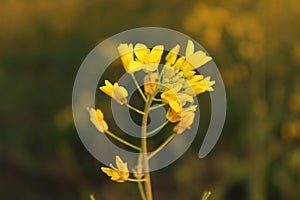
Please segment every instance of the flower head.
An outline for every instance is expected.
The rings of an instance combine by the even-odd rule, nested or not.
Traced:
[[[106,167],[101,167],[101,170],[109,176],[111,177],[111,180],[118,182],[125,182],[129,177],[129,173],[126,161],[125,164],[118,155],[117,157],[116,155],[116,162],[117,168],[116,168],[111,164],[110,163],[110,168]]]
[[[211,60],[212,60],[212,57],[206,55],[205,52],[201,51],[201,50],[194,52],[194,43],[190,40],[189,39],[187,45],[186,50],[185,61],[181,67],[182,72],[183,71],[187,71],[196,69],[202,66]]]
[[[204,78],[202,75],[194,75],[189,81],[188,79],[188,84],[187,84],[185,89],[185,93],[192,96],[196,96],[201,93],[203,93],[207,91],[213,91],[213,89],[212,87],[215,83],[215,81],[211,81],[210,79],[211,77],[209,76]]]
[[[90,115],[90,120],[94,125],[97,129],[98,130],[103,133],[107,131],[108,130],[108,126],[105,120],[104,121],[104,116],[101,110],[100,109],[96,109],[96,110],[93,108],[87,108],[88,111]]]
[[[169,104],[170,108],[174,110],[176,112],[180,112],[182,107],[183,106],[188,102],[193,103],[194,101],[192,97],[193,96],[188,95],[184,93],[180,93],[176,91],[178,91],[178,88],[173,88],[175,89],[164,91],[161,95],[161,96],[163,103],[165,103]]]
[[[105,80],[105,86],[101,86],[99,89],[109,96],[115,99],[118,103],[122,105],[127,103],[127,98],[128,94],[127,90],[123,87],[118,85],[118,83],[114,83],[114,85],[113,85],[107,80]]]
[[[131,66],[130,65],[131,62],[134,61],[134,57],[133,46],[130,42],[130,44],[123,43],[125,44],[120,44],[118,47],[119,54],[121,55],[121,60],[123,64],[124,69],[129,73],[135,71],[135,69]]]
[[[135,61],[131,62],[131,65],[135,67],[135,68],[142,69],[145,71],[150,72],[148,71],[152,72],[156,70],[161,59],[162,53],[163,55],[164,48],[162,45],[158,45],[153,47],[151,51],[145,44],[139,43],[135,45],[134,49],[134,53],[136,57]]]
[[[180,121],[173,129],[175,133],[179,134],[183,133],[186,129],[190,129],[190,125],[191,126],[193,122],[195,117],[196,105],[194,105],[184,109],[183,108],[181,120]]]
[[[178,53],[180,48],[180,47],[178,44],[170,50],[166,57],[166,61],[167,61],[165,65],[168,66],[173,65],[175,62],[177,58]]]

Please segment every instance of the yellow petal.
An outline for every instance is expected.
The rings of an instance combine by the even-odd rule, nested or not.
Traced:
[[[190,40],[189,39],[187,44],[186,51],[186,58],[187,58],[193,54],[194,52],[194,45],[192,41]]]
[[[147,64],[144,64],[142,67],[142,69],[146,72],[153,72],[157,70],[159,64],[151,63]]]
[[[128,69],[128,73],[131,73],[141,70],[143,65],[145,64],[139,61],[133,61],[131,62],[130,63]]]
[[[113,92],[113,85],[107,80],[105,80],[105,86],[102,86],[98,88],[105,93],[107,95],[111,97]]]
[[[201,51],[198,51],[196,52],[187,58],[187,60],[195,69],[202,66],[211,60],[212,60],[212,57],[206,55],[205,52]]]
[[[116,156],[116,163],[118,170],[124,172],[128,172],[127,163],[122,161],[120,157],[118,156]]]
[[[158,45],[154,47],[153,47],[150,54],[150,63],[159,63],[161,59],[161,57],[164,51],[164,49],[163,45]]]
[[[134,52],[136,56],[140,61],[144,62],[144,61],[149,59],[150,54],[150,50],[147,47],[147,46],[141,43],[137,43],[139,44],[136,44],[134,48]]]
[[[184,64],[185,58],[184,57],[180,57],[180,59],[179,57],[173,66],[173,68],[177,71],[182,68],[183,62]]]
[[[108,126],[106,122],[104,121],[104,117],[102,111],[99,109],[96,110],[92,108],[87,108],[88,112],[89,110],[90,116],[90,120],[97,129],[99,131],[103,133],[107,131],[108,130]]]
[[[126,71],[127,73],[128,71],[128,70],[130,62],[134,60],[133,47],[133,45],[131,44],[127,45],[129,44],[120,44],[118,47],[119,54],[121,55],[121,60]]]
[[[115,171],[116,170],[114,170],[110,168],[105,167],[101,167],[101,170],[106,174],[109,176],[113,176]]]
[[[170,101],[169,104],[172,109],[176,112],[179,112],[181,110],[181,106],[179,102],[177,101]]]
[[[190,79],[193,77],[196,72],[192,70],[188,70],[190,71],[186,71],[182,72],[182,74],[185,78]]]
[[[128,94],[127,90],[123,87],[121,86],[117,86],[114,90],[112,96],[120,105],[126,104],[127,102],[127,98]]]
[[[178,44],[174,47],[173,47],[167,55],[166,58],[167,63],[170,63],[168,64],[173,65],[175,63],[180,47]]]
[[[176,112],[171,108],[169,108],[167,113],[166,116],[166,117],[170,122],[175,123],[179,121],[180,121],[181,117],[181,112]]]

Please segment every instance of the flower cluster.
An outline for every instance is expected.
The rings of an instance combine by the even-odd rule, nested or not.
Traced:
[[[200,50],[195,51],[193,42],[189,39],[185,52],[185,56],[177,56],[181,46],[177,45],[166,55],[165,63],[161,72],[158,72],[158,66],[161,61],[161,57],[163,53],[164,47],[161,45],[157,45],[150,50],[146,45],[138,43],[133,48],[133,44],[121,44],[118,48],[123,65],[127,73],[133,73],[140,70],[144,70],[147,74],[144,79],[144,91],[145,95],[152,95],[154,91],[160,94],[162,102],[169,105],[169,109],[166,116],[169,121],[173,123],[180,122],[174,127],[174,131],[179,134],[190,128],[195,116],[196,106],[192,104],[194,103],[193,97],[198,95],[207,91],[213,91],[212,87],[215,83],[215,81],[211,81],[209,76],[205,78],[203,75],[197,74],[196,69],[202,66],[213,59]]]
[[[120,44],[118,49],[124,69],[132,78],[145,102],[145,110],[141,111],[128,103],[128,92],[125,87],[121,86],[117,83],[112,83],[105,79],[105,85],[98,88],[103,92],[112,98],[121,105],[124,105],[143,116],[141,134],[141,146],[137,146],[119,137],[110,131],[108,126],[100,109],[88,108],[90,116],[90,120],[99,131],[108,135],[114,139],[140,152],[139,160],[133,172],[134,178],[130,178],[130,174],[128,170],[127,163],[122,161],[120,157],[116,156],[116,168],[111,163],[110,167],[102,167],[101,170],[109,176],[113,181],[120,182],[131,181],[140,183],[139,188],[143,199],[152,199],[151,192],[149,169],[149,160],[168,144],[176,135],[181,134],[185,131],[190,128],[194,120],[197,106],[194,102],[194,98],[200,94],[209,91],[213,91],[213,86],[216,81],[211,81],[209,76],[205,77],[197,72],[197,69],[213,59],[201,50],[195,51],[193,42],[188,40],[184,56],[179,55],[180,46],[176,45],[166,54],[164,64],[161,64],[164,51],[164,45],[159,45],[149,48],[144,44]],[[176,123],[173,129],[173,134],[153,152],[147,156],[147,136],[151,134],[146,128],[148,116],[150,111],[163,106],[167,106],[166,121],[162,125],[155,130],[158,130],[169,122]],[[144,79],[143,88],[140,87],[135,77],[136,71],[144,71],[145,74]],[[153,105],[153,102],[160,102],[160,104]],[[162,67],[159,67],[160,63]],[[143,183],[145,184],[143,189]]]

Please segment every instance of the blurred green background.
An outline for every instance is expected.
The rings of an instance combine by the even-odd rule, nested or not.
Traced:
[[[98,169],[102,165],[88,153],[78,136],[73,123],[71,108],[71,98],[73,82],[81,63],[87,54],[100,42],[110,36],[128,29],[146,26],[157,26],[174,29],[192,37],[204,46],[213,57],[221,72],[226,86],[228,102],[228,110],[225,128],[214,150],[205,158],[200,160],[197,155],[204,134],[206,130],[205,119],[199,131],[200,135],[189,150],[177,161],[167,168],[153,173],[154,199],[200,199],[202,192],[207,189],[213,192],[212,199],[232,200],[237,199],[256,200],[299,199],[300,193],[300,67],[300,2],[296,0],[279,1],[273,0],[234,0],[228,1],[214,0],[210,1],[186,0],[161,1],[157,0],[114,0],[90,1],[80,0],[47,1],[35,0],[0,0],[0,7],[0,150],[0,199],[73,199],[88,199],[88,194],[93,193],[97,200],[128,199],[139,199],[139,193],[134,183],[120,184],[111,181]]]

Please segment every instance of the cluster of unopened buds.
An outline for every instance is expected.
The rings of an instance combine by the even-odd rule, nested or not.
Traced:
[[[142,115],[141,134],[141,141],[139,146],[123,139],[111,132],[102,112],[100,109],[88,108],[90,119],[99,132],[106,134],[116,140],[139,152],[141,155],[136,167],[133,171],[134,178],[130,178],[130,174],[126,163],[120,157],[116,155],[116,168],[111,163],[110,167],[101,167],[102,171],[112,178],[110,179],[117,182],[123,182],[128,181],[137,182],[138,184],[142,199],[148,200],[152,199],[152,195],[149,168],[149,160],[161,150],[175,137],[191,127],[194,121],[197,106],[194,102],[194,98],[200,94],[209,91],[213,91],[213,86],[216,82],[210,80],[210,76],[205,77],[197,72],[197,69],[213,59],[201,50],[195,51],[193,42],[188,39],[184,57],[178,55],[181,46],[177,45],[170,50],[164,58],[165,62],[163,62],[164,45],[158,45],[150,48],[141,43],[135,44],[120,44],[118,49],[124,69],[132,78],[139,92],[145,103],[145,107],[143,111],[136,108],[128,103],[128,92],[125,86],[121,86],[117,82],[112,84],[109,80],[105,80],[105,85],[98,88],[103,92],[112,98],[118,103],[127,107]],[[165,126],[168,123],[174,123],[173,132],[168,139],[159,146],[149,156],[147,148],[147,137],[149,133],[147,129],[148,115],[152,110],[161,107],[167,108],[166,117],[166,122],[161,126]],[[135,73],[139,71],[144,71],[144,81],[141,88],[135,77]]]

